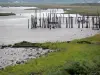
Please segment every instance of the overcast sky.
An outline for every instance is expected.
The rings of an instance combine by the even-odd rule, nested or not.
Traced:
[[[2,2],[7,2],[12,1],[13,2],[17,1],[22,2],[56,2],[69,3],[83,3],[90,2],[88,3],[92,2],[90,3],[96,2],[100,2],[100,0],[0,0]]]

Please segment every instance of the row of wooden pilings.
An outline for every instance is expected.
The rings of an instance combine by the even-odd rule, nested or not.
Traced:
[[[68,17],[65,17],[64,14],[60,14],[59,18],[57,15],[57,13],[50,13],[46,14],[46,17],[44,17],[44,13],[42,18],[40,14],[40,18],[39,18],[35,15],[36,16],[31,15],[31,29],[36,28],[50,28],[48,29],[55,28],[62,28],[62,24],[64,24],[65,22],[66,28],[74,28],[74,25],[76,25],[78,29],[79,28],[93,28],[91,29],[96,30],[100,29],[100,17],[98,16],[93,16],[89,17],[91,16],[85,16],[79,17],[75,16],[77,17],[72,17],[71,18],[70,13]],[[28,29],[29,27],[29,18],[28,20]],[[39,21],[39,26],[38,24]],[[62,15],[64,16],[61,16]]]

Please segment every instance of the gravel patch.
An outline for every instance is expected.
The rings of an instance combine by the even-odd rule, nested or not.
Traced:
[[[48,53],[53,51],[53,50],[38,48],[11,48],[7,47],[9,48],[0,49],[0,69],[2,69],[6,67],[6,66],[18,64],[22,64],[26,62],[28,61],[26,60],[38,58],[42,55],[44,55],[48,54]]]

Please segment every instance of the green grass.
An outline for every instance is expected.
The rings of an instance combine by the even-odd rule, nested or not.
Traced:
[[[100,34],[96,34],[95,36],[90,37],[82,39],[82,40],[86,40],[91,41],[100,42]]]
[[[0,13],[0,16],[5,16],[16,15],[15,13]]]
[[[97,34],[94,36],[81,39],[77,39],[72,41],[73,43],[81,41],[86,41],[92,43],[96,44],[94,43],[100,43],[100,34]]]
[[[29,60],[27,63],[19,65],[11,66],[5,68],[4,70],[0,71],[0,75],[31,75],[32,72],[39,73],[41,73],[43,75],[73,75],[77,74],[84,75],[93,75],[93,73],[91,72],[97,73],[100,69],[100,64],[97,64],[100,62],[99,58],[100,60],[100,45],[92,44],[79,44],[75,42],[72,43],[60,42],[51,43],[49,42],[38,44],[35,43],[35,44],[27,42],[23,41],[25,42],[18,43],[14,45],[18,46],[21,45],[23,46],[24,44],[24,46],[29,44],[29,46],[32,45],[34,46],[45,47],[56,50],[56,49],[60,49],[60,50],[56,52],[50,53],[49,54],[45,56],[41,56],[40,58],[33,60]],[[94,36],[93,37],[85,38],[87,41],[100,41],[100,34]],[[40,74],[36,74],[34,75],[38,75]],[[74,74],[71,74],[72,73]]]

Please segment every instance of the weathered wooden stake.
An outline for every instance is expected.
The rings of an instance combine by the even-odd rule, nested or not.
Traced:
[[[60,22],[62,25],[62,15],[60,13]]]
[[[75,19],[75,24],[77,24],[77,13]]]
[[[34,24],[33,23],[33,16],[31,14],[31,29],[32,29]]]
[[[92,28],[94,29],[94,17],[92,17],[92,26],[93,24]]]
[[[68,24],[67,17],[66,18],[66,28],[68,28]]]
[[[44,28],[44,14],[43,12],[42,24],[42,28]]]
[[[46,28],[46,19],[44,19],[44,28]]]
[[[98,17],[96,17],[96,25],[95,23],[97,29],[98,27]]]
[[[61,17],[59,17],[59,21],[58,28],[61,28]]]
[[[29,18],[28,20],[28,30],[29,28]]]
[[[40,29],[41,27],[41,9],[40,12],[40,20],[39,18],[40,24]]]
[[[47,28],[49,28],[49,12],[48,15],[47,20],[48,24],[47,22]]]
[[[58,22],[58,18],[56,13],[56,22]],[[58,28],[58,24],[56,24],[56,28]]]
[[[69,29],[70,27],[70,17],[68,17],[69,23]]]
[[[64,21],[64,13],[63,15],[63,23]]]
[[[71,17],[71,28],[73,28],[73,17]]]
[[[80,23],[81,17],[78,17],[77,24],[78,22],[78,28],[80,28]]]
[[[100,28],[100,16],[99,18],[99,30]]]
[[[68,14],[68,18],[69,28],[71,28],[71,19],[70,14]]]
[[[87,16],[86,24],[86,28],[89,28],[89,16]]]
[[[37,28],[37,17],[35,17],[34,28]]]
[[[81,19],[82,29],[83,27],[83,18],[81,18]]]

